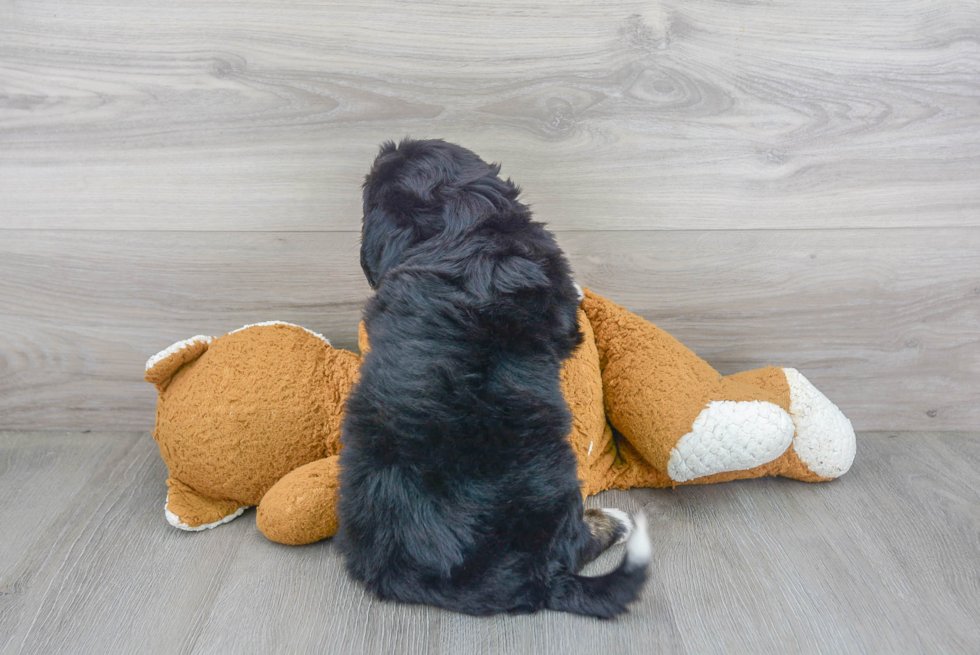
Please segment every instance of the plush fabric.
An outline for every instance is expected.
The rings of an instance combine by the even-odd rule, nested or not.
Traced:
[[[778,475],[805,481],[826,481],[847,472],[855,453],[854,431],[845,416],[796,370],[768,367],[724,377],[666,332],[587,289],[577,317],[585,339],[561,370],[562,389],[574,419],[569,437],[585,496],[610,488],[662,487]],[[155,437],[169,470],[166,516],[175,527],[194,531],[222,524],[258,504],[257,525],[268,538],[284,544],[310,543],[333,535],[337,530],[336,501],[340,425],[344,401],[358,375],[359,355],[332,348],[325,338],[295,325],[272,323],[249,326],[215,339],[199,336],[175,344],[149,360],[145,376],[159,391]],[[362,353],[369,348],[363,328],[358,338]]]

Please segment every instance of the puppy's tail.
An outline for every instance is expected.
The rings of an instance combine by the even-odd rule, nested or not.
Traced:
[[[570,571],[559,573],[554,580],[547,608],[606,619],[625,612],[627,604],[635,600],[646,578],[646,570],[652,555],[652,546],[647,532],[645,515],[638,513],[633,516],[634,529],[626,543],[626,553],[620,565],[613,571],[605,575],[594,577],[579,576]]]

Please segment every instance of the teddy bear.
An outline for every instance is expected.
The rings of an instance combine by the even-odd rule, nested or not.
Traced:
[[[573,418],[568,440],[577,460],[583,497],[611,488],[670,487],[776,475],[809,482],[833,480],[847,472],[854,458],[856,442],[852,425],[840,410],[794,368],[769,367],[723,376],[662,329],[586,288],[578,311],[583,342],[562,368],[562,389]],[[246,326],[217,338],[199,335],[176,343],[148,360],[144,379],[156,385],[159,395],[154,436],[169,472],[165,514],[171,526],[194,531],[217,527],[257,505],[256,525],[267,538],[288,545],[308,544],[331,536],[337,531],[336,501],[344,401],[357,379],[361,355],[333,348],[324,336],[286,322],[269,322]],[[362,325],[358,334],[362,356],[369,356],[370,345]]]

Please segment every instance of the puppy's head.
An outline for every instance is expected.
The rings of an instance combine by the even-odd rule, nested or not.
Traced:
[[[400,263],[409,248],[437,236],[460,234],[490,213],[524,207],[516,200],[520,190],[509,180],[500,180],[498,165],[486,163],[470,150],[441,140],[422,140],[404,139],[400,144],[384,143],[363,186],[363,217],[361,251],[361,264],[370,286],[375,289],[385,273]]]

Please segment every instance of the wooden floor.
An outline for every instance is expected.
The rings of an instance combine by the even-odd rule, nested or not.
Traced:
[[[866,433],[859,435],[859,452],[852,471],[833,484],[811,484],[775,479],[666,490],[613,491],[589,500],[590,504],[646,511],[656,552],[645,594],[629,615],[609,623],[554,613],[477,619],[427,608],[378,603],[349,581],[329,541],[306,547],[286,547],[269,542],[256,530],[252,510],[231,524],[203,533],[182,533],[166,525],[163,514],[165,468],[148,433],[49,433],[0,432],[0,652],[5,653],[440,653],[511,653],[546,654],[606,653],[980,653],[980,433]],[[592,574],[611,567],[620,554],[615,550],[586,571]]]
[[[603,653],[980,652],[980,433],[980,417],[980,2],[973,0],[822,0],[815,2],[684,0],[523,0],[520,4],[447,0],[343,2],[228,0],[0,0],[0,431],[0,466],[0,653]],[[762,480],[698,488],[617,492],[589,501],[648,513],[658,557],[643,599],[629,616],[609,624],[559,614],[475,619],[423,608],[380,605],[347,580],[330,543],[294,549],[267,542],[254,528],[254,513],[206,534],[181,534],[163,520],[165,470],[149,435],[157,393],[142,378],[145,359],[178,340],[275,319],[301,324],[353,349],[360,310],[370,291],[358,266],[359,187],[380,142],[408,135],[452,139],[503,165],[569,256],[577,281],[659,324],[725,374],[770,364],[797,367],[863,430],[918,430],[862,434],[854,470],[832,485]],[[593,571],[612,566],[619,553],[609,553]]]

